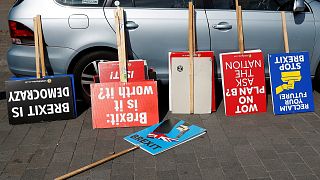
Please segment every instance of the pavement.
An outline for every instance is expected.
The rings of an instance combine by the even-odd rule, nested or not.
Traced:
[[[180,179],[186,180],[209,179],[224,179],[229,180],[256,179],[265,180],[269,179],[278,180],[294,179],[299,180],[307,180],[320,179],[320,94],[315,91],[314,96],[316,111],[311,113],[277,116],[273,116],[270,93],[268,97],[268,113],[233,117],[225,117],[224,112],[224,106],[220,98],[217,112],[209,115],[174,115],[167,111],[168,86],[161,86],[159,93],[161,118],[168,118],[177,117],[198,125],[207,129],[207,134],[156,156],[152,156],[139,149],[76,176],[70,179],[101,179],[124,180],[137,179],[150,180],[155,179],[159,180]],[[0,104],[0,179],[24,179],[28,180],[43,179],[52,179],[125,149],[133,147],[122,138],[143,128],[92,129],[91,118],[91,109],[80,104],[84,110],[78,118],[71,120],[9,126],[6,105],[6,99],[1,99]],[[0,0],[0,93],[4,93],[4,81],[10,77],[5,58],[6,52],[10,44],[9,33],[6,26],[6,13],[12,1]]]

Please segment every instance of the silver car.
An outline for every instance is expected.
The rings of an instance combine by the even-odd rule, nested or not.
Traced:
[[[57,74],[71,73],[75,75],[76,85],[81,92],[82,97],[86,100],[90,100],[89,85],[98,73],[97,62],[104,60],[117,60],[116,38],[114,30],[114,0],[17,0],[10,12],[8,18],[13,45],[8,51],[8,62],[10,70],[17,75],[34,75],[35,71],[33,31],[33,17],[39,14],[42,19],[47,58],[49,70]],[[286,11],[290,47],[290,51],[309,51],[311,58],[311,74],[320,78],[318,68],[320,53],[320,0],[239,0],[243,10],[243,20],[245,43],[246,50],[259,48],[263,51],[266,59],[268,53],[278,53],[284,51],[281,19],[280,11]],[[146,59],[150,68],[154,68],[159,79],[164,81],[168,80],[168,51],[187,51],[188,0],[120,0],[120,6],[124,7],[126,14],[127,40],[129,55],[129,59]],[[216,67],[219,67],[219,53],[238,51],[236,17],[234,0],[195,0],[196,14],[197,50],[214,50],[216,57]],[[265,67],[266,76],[268,74],[268,64],[266,60]],[[220,69],[216,68],[217,76],[220,77]]]

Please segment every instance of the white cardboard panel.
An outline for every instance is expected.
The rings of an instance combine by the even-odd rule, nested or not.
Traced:
[[[189,62],[189,58],[182,58],[178,57],[180,58],[172,58],[171,69],[171,89],[170,93],[171,99],[171,109],[172,113],[181,114],[189,114],[190,112],[190,82],[189,75],[190,71]]]
[[[211,113],[212,109],[212,62],[210,57],[202,57],[204,58],[195,57],[194,60],[194,114],[206,114]]]

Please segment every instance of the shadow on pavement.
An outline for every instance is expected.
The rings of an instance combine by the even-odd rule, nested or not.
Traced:
[[[160,121],[162,121],[166,115],[169,110],[169,84],[163,83],[160,81],[158,81],[158,101],[159,117]]]

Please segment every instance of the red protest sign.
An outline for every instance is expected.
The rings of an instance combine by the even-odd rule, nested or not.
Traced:
[[[223,80],[223,91],[225,108],[225,112],[227,116],[231,116],[243,114],[251,114],[259,112],[266,112],[266,97],[265,78],[264,65],[263,54],[259,49],[255,51],[245,51],[244,54],[234,53],[226,53],[220,54],[220,64],[222,72],[221,73]]]
[[[119,82],[120,80],[119,66],[119,62],[117,61],[111,61],[107,62],[101,62],[98,64],[99,68],[99,78],[101,83],[110,82]],[[127,63],[128,73],[128,78],[129,82],[144,81],[146,76],[145,69],[145,61],[143,60],[132,60]]]
[[[93,124],[93,128],[110,128],[121,127],[144,126],[150,126],[159,122],[158,108],[157,89],[157,82],[153,81],[145,81],[141,82],[133,82],[125,83],[117,82],[103,83],[91,84],[92,120]]]

